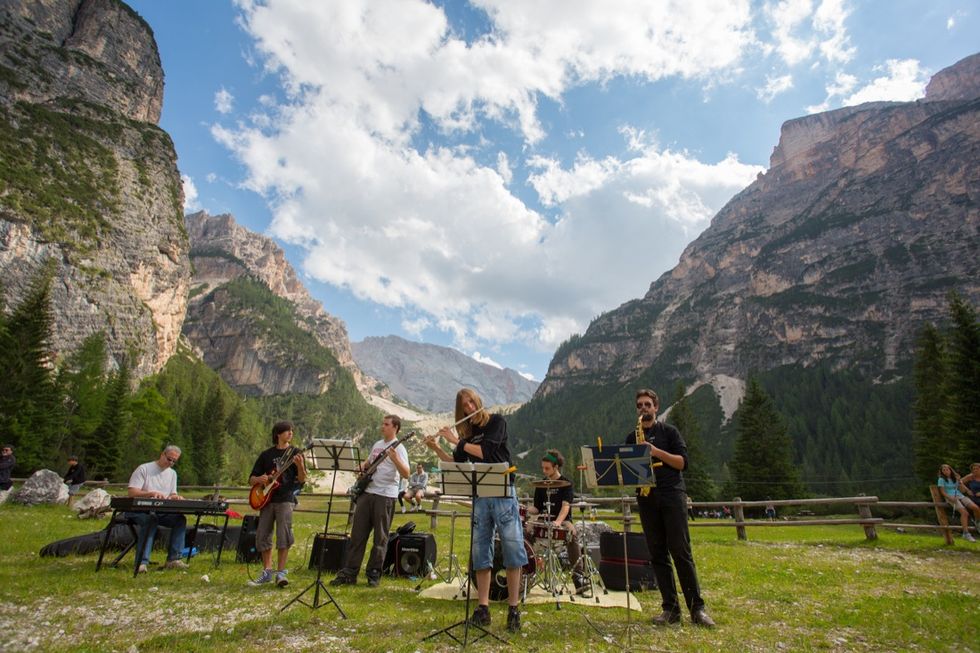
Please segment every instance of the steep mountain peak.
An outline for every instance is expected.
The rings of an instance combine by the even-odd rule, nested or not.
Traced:
[[[949,101],[970,100],[980,97],[980,53],[977,53],[941,70],[932,77],[926,89],[925,101]]]
[[[286,258],[284,251],[270,238],[253,232],[238,224],[230,214],[211,216],[205,210],[185,216],[194,267],[188,323],[184,329],[189,338],[205,355],[205,359],[211,367],[230,374],[226,359],[242,356],[241,346],[246,343],[233,330],[223,329],[221,347],[217,346],[213,329],[216,320],[234,319],[232,315],[222,315],[203,304],[213,290],[246,275],[258,280],[275,295],[290,303],[295,309],[298,320],[296,326],[312,335],[320,345],[330,350],[340,364],[351,373],[359,387],[373,381],[364,379],[352,356],[346,326],[342,320],[327,313],[322,304],[311,296]],[[318,392],[318,381],[299,389],[291,386],[295,378],[272,371],[271,365],[267,376],[254,366],[238,366],[242,377],[225,379],[234,387],[248,386],[258,388],[259,394],[280,394],[291,391]]]

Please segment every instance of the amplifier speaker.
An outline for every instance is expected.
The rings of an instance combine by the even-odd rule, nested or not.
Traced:
[[[246,515],[243,519],[242,525],[238,540],[237,546],[236,561],[240,563],[250,563],[259,561],[261,557],[256,548],[256,533],[258,522],[258,516],[252,515]]]
[[[608,589],[622,591],[626,589],[626,564],[628,561],[629,591],[640,591],[657,588],[657,582],[650,562],[651,558],[645,536],[641,533],[607,532],[600,534],[600,560],[598,569],[603,582]],[[624,535],[626,539],[626,550],[627,560],[624,562]]]
[[[328,571],[339,571],[343,566],[349,542],[349,535],[325,534],[319,533],[315,537],[308,569],[316,569],[318,564],[321,570]]]
[[[415,533],[402,535],[397,539],[395,547],[395,559],[394,570],[396,575],[417,577],[427,574],[434,567],[436,558],[436,543],[433,533]]]
[[[626,587],[626,570],[622,559],[616,560],[608,560],[604,559],[599,562],[598,570],[603,583],[607,589],[618,591],[624,591]],[[657,584],[654,572],[650,562],[639,564],[630,564],[628,570],[630,591],[642,591],[656,589]]]
[[[600,559],[616,559],[621,561],[624,557],[623,532],[605,531],[600,534]],[[641,533],[627,533],[627,557],[633,562],[649,562],[651,558],[645,536]]]

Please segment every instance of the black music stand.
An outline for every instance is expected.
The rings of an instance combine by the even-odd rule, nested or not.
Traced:
[[[582,446],[582,452],[586,482],[590,489],[601,487],[619,487],[623,492],[625,501],[625,490],[633,488],[656,487],[654,467],[662,464],[651,458],[648,447],[644,443],[600,446]],[[623,542],[625,587],[627,596],[627,605],[626,644],[624,646],[602,632],[586,616],[586,619],[603,638],[614,642],[625,651],[638,650],[632,645],[631,594],[629,574],[628,540],[624,522]],[[646,646],[644,650],[655,650]]]
[[[463,647],[470,641],[476,642],[486,636],[490,636],[506,645],[507,641],[478,625],[470,623],[469,610],[473,572],[473,543],[474,521],[472,512],[477,498],[486,497],[509,497],[513,487],[510,481],[510,467],[508,463],[460,463],[441,461],[439,466],[442,473],[442,489],[444,495],[467,495],[471,497],[470,544],[469,559],[466,578],[466,597],[464,605],[464,618],[445,628],[436,631],[421,639],[425,641],[444,633]],[[462,640],[456,636],[452,631],[462,625],[464,629]],[[482,633],[470,640],[470,629],[478,630]]]
[[[328,502],[328,508],[323,533],[325,537],[328,533],[337,474],[340,471],[357,472],[360,468],[360,453],[349,440],[313,439],[307,456],[313,470],[331,470],[333,474]],[[329,604],[333,604],[343,619],[348,618],[322,581],[322,564],[318,559],[316,579],[296,596],[280,608],[280,612],[297,602],[315,610]],[[307,602],[302,598],[311,590],[315,591],[312,603]],[[327,600],[321,603],[321,592],[326,596]]]

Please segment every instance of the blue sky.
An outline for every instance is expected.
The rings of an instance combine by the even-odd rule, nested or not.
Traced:
[[[413,0],[208,0],[128,0],[154,29],[166,75],[162,126],[174,138],[188,209],[233,214],[240,224],[274,238],[325,310],[345,320],[352,340],[388,334],[455,347],[469,355],[542,379],[555,347],[596,316],[646,292],[727,201],[765,169],[784,120],[871,100],[910,101],[922,96],[930,75],[980,49],[980,8],[975,1],[837,0],[626,2],[497,0],[424,2]]]

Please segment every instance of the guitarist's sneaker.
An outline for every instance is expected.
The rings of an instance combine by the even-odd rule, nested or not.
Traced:
[[[288,586],[289,582],[287,576],[287,570],[280,570],[276,572],[275,581],[277,586],[281,588]]]
[[[248,585],[253,586],[259,586],[273,582],[273,571],[270,569],[264,569],[260,575],[256,579],[248,581]]]

